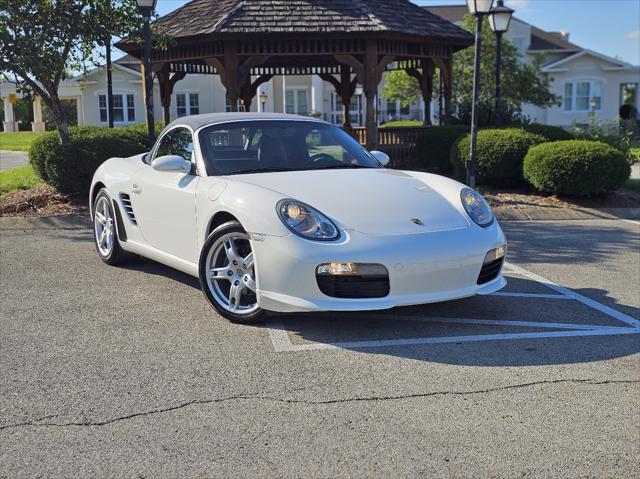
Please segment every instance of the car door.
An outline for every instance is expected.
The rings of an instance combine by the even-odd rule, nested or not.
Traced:
[[[162,134],[146,164],[135,173],[132,183],[132,203],[140,230],[147,244],[164,252],[197,264],[195,197],[199,179],[197,175],[193,155],[193,134],[190,128],[178,126]],[[192,163],[192,169],[190,173],[174,171],[157,171],[152,166],[153,160],[166,155],[178,155]]]

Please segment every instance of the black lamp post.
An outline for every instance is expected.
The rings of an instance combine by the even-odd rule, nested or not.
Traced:
[[[505,6],[503,0],[498,0],[497,5],[489,15],[489,22],[490,28],[496,33],[496,80],[495,105],[495,121],[497,126],[502,126],[502,109],[501,86],[501,74],[502,60],[501,56],[502,42],[502,35],[508,31],[510,23],[514,10]]]
[[[266,112],[266,104],[268,97],[268,96],[265,91],[262,91],[259,97],[262,108],[261,107],[261,112]]]
[[[156,6],[157,0],[136,0],[138,10],[143,17],[144,23],[144,75],[145,93],[146,119],[148,131],[148,145],[151,149],[155,141],[154,113],[153,106],[153,84],[151,56],[151,46],[150,19]]]
[[[478,119],[479,100],[480,78],[480,66],[482,35],[482,26],[483,18],[490,13],[493,4],[493,0],[467,0],[467,5],[471,14],[476,17],[477,25],[476,25],[475,48],[474,75],[472,109],[470,153],[466,166],[466,182],[469,187],[475,188],[475,177],[477,153],[477,141]]]

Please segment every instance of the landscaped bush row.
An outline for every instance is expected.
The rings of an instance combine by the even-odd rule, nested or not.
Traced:
[[[109,129],[95,126],[71,127],[70,131],[71,143],[64,145],[60,144],[57,132],[49,132],[34,141],[29,150],[30,161],[38,175],[57,190],[64,193],[84,193],[88,192],[93,175],[98,167],[105,161],[112,157],[127,157],[147,151],[147,136],[145,124],[141,124],[130,127]]]
[[[517,128],[511,129],[493,129],[479,130],[477,139],[476,181],[481,184],[498,184],[502,186],[512,186],[522,183],[522,167],[524,159],[530,147],[546,142],[543,137]],[[451,160],[457,176],[463,179],[465,170],[465,163],[469,157],[470,145],[470,134],[457,140],[451,151]]]
[[[416,145],[416,155],[423,167],[429,171],[447,174],[453,172],[453,166],[451,162],[451,149],[458,139],[469,133],[469,127],[465,125],[447,125],[432,127],[428,129],[418,137]],[[556,141],[573,139],[573,135],[569,132],[559,127],[534,123],[515,127],[518,129],[541,136],[547,141]]]
[[[624,153],[608,144],[592,141],[574,140],[545,143],[531,148],[524,159],[524,177],[538,190],[546,193],[585,196],[603,191],[616,189],[623,185],[630,176],[630,166]]]
[[[503,186],[517,186],[526,180],[540,191],[547,193],[583,196],[618,188],[624,184],[630,173],[628,155],[623,148],[615,148],[615,134],[597,141],[575,141],[573,134],[559,127],[536,124],[531,124],[510,128],[485,129],[478,131],[477,148],[476,180],[480,184],[489,184]],[[469,157],[470,137],[467,126],[443,126],[431,128],[418,137],[416,148],[418,157],[427,170],[447,174],[453,171],[460,180],[465,177],[465,163]]]

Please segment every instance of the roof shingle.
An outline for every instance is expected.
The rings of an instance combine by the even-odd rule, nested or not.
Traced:
[[[159,19],[156,24],[160,31],[175,38],[226,33],[333,33],[391,32],[469,42],[469,33],[407,0],[193,0],[180,8]]]

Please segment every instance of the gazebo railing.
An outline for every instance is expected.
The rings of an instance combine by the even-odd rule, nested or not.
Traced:
[[[379,128],[378,133],[378,149],[389,155],[391,159],[390,166],[394,168],[415,168],[420,166],[416,154],[416,143],[418,136],[429,127],[399,127]],[[359,142],[364,145],[366,142],[366,128],[362,127],[352,127],[351,135]]]

